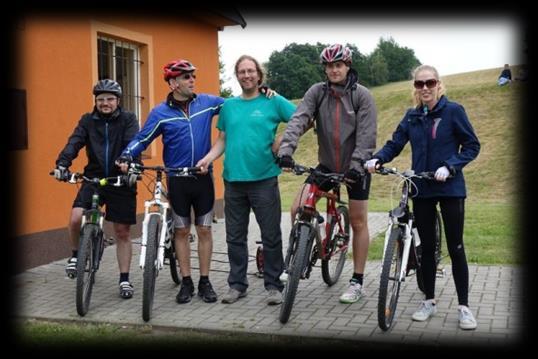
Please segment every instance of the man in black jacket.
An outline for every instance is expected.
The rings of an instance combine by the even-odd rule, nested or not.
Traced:
[[[56,161],[55,177],[59,180],[65,180],[68,169],[82,148],[86,147],[88,162],[84,169],[84,175],[91,178],[96,177],[100,178],[121,175],[121,171],[116,167],[114,160],[120,156],[122,151],[139,130],[139,125],[135,114],[123,110],[119,105],[122,92],[121,86],[115,81],[109,79],[105,79],[97,82],[93,89],[95,97],[95,106],[92,112],[83,115]],[[106,213],[105,220],[112,221],[117,241],[117,255],[120,273],[119,286],[120,296],[125,299],[131,298],[133,294],[133,287],[129,281],[129,273],[132,254],[132,244],[130,238],[130,225],[136,223],[136,188],[104,186],[97,188],[101,200],[106,206]],[[73,279],[76,275],[77,251],[83,210],[91,207],[91,199],[95,189],[93,184],[83,183],[74,201],[68,226],[69,236],[72,247],[72,256],[68,261],[65,272]]]

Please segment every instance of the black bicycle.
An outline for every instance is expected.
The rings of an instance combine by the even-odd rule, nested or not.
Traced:
[[[64,177],[63,181],[72,184],[78,184],[84,182],[93,184],[94,190],[91,207],[83,211],[78,250],[76,270],[76,306],[77,312],[80,316],[84,316],[88,311],[90,303],[92,291],[96,276],[105,246],[103,227],[103,223],[105,215],[101,210],[97,187],[109,185],[117,187],[123,186],[128,183],[128,177],[124,175],[115,177],[97,178],[89,178],[80,173],[73,173],[67,172]],[[54,175],[53,171],[48,174]],[[71,273],[70,277],[75,276]]]
[[[401,182],[402,186],[399,204],[389,212],[389,226],[386,230],[378,301],[378,323],[380,328],[386,332],[392,325],[399,297],[401,284],[409,275],[416,274],[418,288],[424,293],[423,279],[421,268],[421,244],[415,222],[414,214],[409,207],[408,203],[412,188],[416,185],[412,182],[414,178],[434,180],[434,172],[424,172],[416,174],[411,170],[400,172],[394,168],[379,167],[375,172],[384,175],[396,175]],[[435,259],[437,268],[441,259],[441,247],[442,227],[440,214],[437,210],[436,218]]]

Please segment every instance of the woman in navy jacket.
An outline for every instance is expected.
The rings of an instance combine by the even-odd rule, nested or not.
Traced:
[[[435,67],[421,64],[414,72],[414,98],[416,107],[408,110],[389,141],[366,164],[368,171],[373,173],[378,165],[389,162],[400,154],[407,142],[411,142],[412,156],[412,169],[416,172],[435,171],[435,181],[416,179],[417,186],[413,200],[413,206],[416,222],[422,245],[422,267],[426,298],[411,318],[416,321],[424,321],[436,313],[435,292],[436,266],[434,257],[435,219],[436,203],[440,204],[447,242],[458,299],[459,325],[461,329],[475,329],[477,325],[476,321],[468,307],[468,268],[463,243],[464,205],[466,190],[462,168],[478,156],[480,145],[463,107],[457,103],[449,101],[444,95],[445,90]]]

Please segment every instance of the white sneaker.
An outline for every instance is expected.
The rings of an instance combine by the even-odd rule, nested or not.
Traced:
[[[471,330],[476,329],[477,325],[477,323],[472,313],[468,307],[466,306],[460,305],[458,306],[459,320],[459,327],[462,329],[467,330]]]
[[[349,304],[357,302],[363,294],[362,287],[362,285],[356,282],[351,281],[347,290],[341,295],[339,299],[341,303],[344,303]]]
[[[429,317],[434,315],[437,311],[435,303],[432,299],[422,301],[418,310],[412,315],[412,320],[421,322],[426,321]]]
[[[266,302],[268,305],[277,305],[282,303],[282,293],[279,291],[275,289],[271,289],[267,291],[267,295]]]

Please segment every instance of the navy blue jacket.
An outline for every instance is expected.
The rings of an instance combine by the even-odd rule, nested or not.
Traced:
[[[466,197],[466,189],[462,168],[478,156],[480,148],[480,143],[467,116],[463,107],[457,103],[448,101],[446,97],[442,96],[434,108],[429,112],[423,112],[422,108],[409,109],[393,134],[391,140],[387,141],[383,148],[373,155],[373,158],[377,158],[384,163],[390,162],[394,158],[399,155],[408,141],[411,143],[412,157],[412,168],[415,172],[436,171],[439,167],[446,166],[450,171],[455,173],[454,178],[449,178],[444,182],[428,180],[416,180],[418,193],[413,193],[419,198],[444,197]]]
[[[102,116],[96,109],[91,113],[84,114],[68,140],[68,142],[58,157],[56,163],[59,166],[70,167],[73,161],[78,155],[80,150],[85,146],[88,159],[88,162],[84,169],[84,174],[89,177],[101,177],[116,176],[122,174],[118,167],[115,165],[115,161],[120,155],[124,147],[132,140],[139,130],[139,125],[135,114],[130,112],[125,111],[120,106],[111,116]]]

